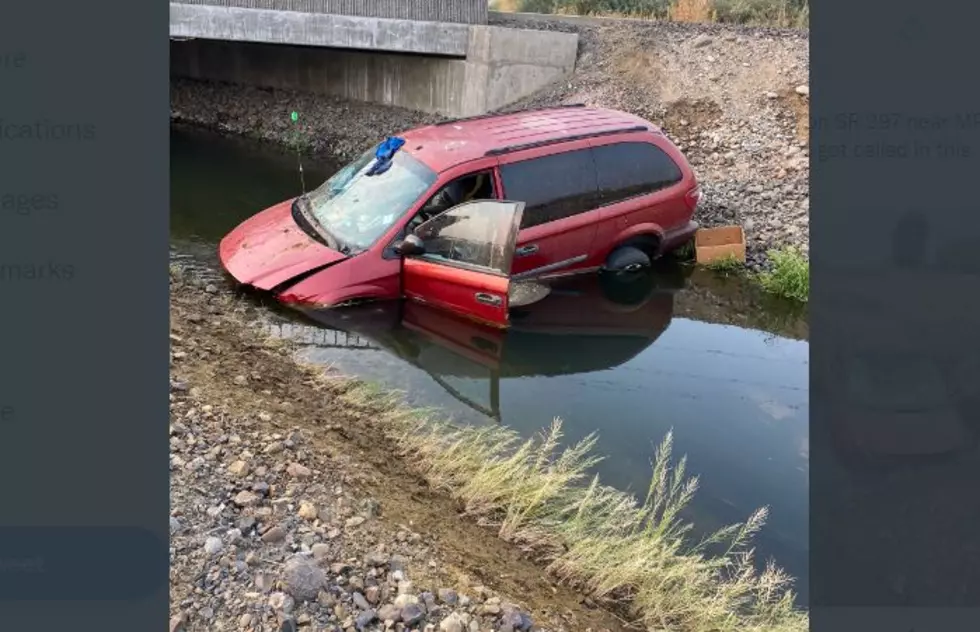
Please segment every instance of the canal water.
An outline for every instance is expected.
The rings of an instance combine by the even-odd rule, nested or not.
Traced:
[[[700,476],[700,488],[687,516],[701,529],[711,529],[742,520],[761,505],[770,507],[769,521],[755,542],[760,560],[773,559],[796,579],[802,605],[808,596],[809,370],[808,330],[802,309],[760,295],[740,281],[670,265],[632,286],[616,287],[594,277],[560,285],[547,300],[517,316],[513,330],[499,337],[447,319],[440,313],[395,304],[293,315],[270,309],[268,325],[273,332],[297,341],[306,359],[404,391],[410,404],[441,408],[448,417],[471,423],[502,423],[530,436],[560,416],[569,443],[598,431],[598,449],[606,458],[596,469],[606,483],[643,494],[647,488],[654,446],[673,429],[676,455],[687,455],[689,472]],[[249,215],[301,191],[297,156],[281,150],[177,128],[171,134],[171,237],[173,249],[213,267],[215,246],[220,237]],[[303,166],[307,187],[318,185],[339,166],[307,160]]]

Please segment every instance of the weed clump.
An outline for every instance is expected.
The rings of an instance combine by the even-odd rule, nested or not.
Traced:
[[[744,268],[744,264],[733,255],[730,254],[707,263],[705,267],[714,272],[724,274],[731,274]]]
[[[771,269],[758,275],[759,281],[765,290],[775,295],[807,303],[809,292],[809,262],[796,248],[785,248],[779,250],[775,250],[768,253],[771,264]]]

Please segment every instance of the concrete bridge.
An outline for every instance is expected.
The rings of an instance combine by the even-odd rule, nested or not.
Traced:
[[[477,115],[506,106],[573,72],[578,47],[578,35],[488,25],[488,0],[185,0],[170,3],[171,73],[176,76],[278,88],[294,89],[454,116]]]

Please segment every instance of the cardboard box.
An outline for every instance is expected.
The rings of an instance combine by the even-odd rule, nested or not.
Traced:
[[[746,259],[746,245],[744,232],[741,226],[726,226],[726,227],[699,229],[695,236],[695,242],[696,262],[701,265],[727,258],[733,258],[739,262],[744,263]]]

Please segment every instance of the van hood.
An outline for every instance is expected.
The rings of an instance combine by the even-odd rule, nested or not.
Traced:
[[[325,268],[344,260],[347,256],[320,243],[304,232],[297,224],[292,215],[293,200],[288,200],[267,209],[246,220],[224,237],[219,246],[219,256],[223,266],[239,283],[268,291],[306,273]]]

